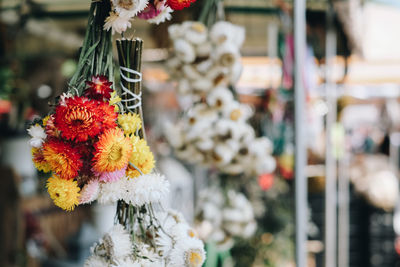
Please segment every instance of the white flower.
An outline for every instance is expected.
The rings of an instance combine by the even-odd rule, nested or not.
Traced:
[[[367,182],[367,186],[366,195],[371,204],[375,206],[383,209],[387,211],[392,210],[395,206],[397,202],[399,193],[399,184],[398,179],[392,171],[388,170],[381,170],[368,174],[366,178]]]
[[[215,52],[215,56],[214,54],[213,56],[218,64],[224,67],[232,67],[238,62],[239,62],[240,57],[240,53],[238,48],[230,43],[226,43],[216,48]]]
[[[189,64],[186,64],[182,66],[182,72],[185,77],[190,80],[196,80],[203,79],[202,75],[198,72],[194,66]]]
[[[69,97],[70,98],[74,96],[72,94],[68,92],[69,93],[63,93],[60,97],[60,98],[59,104],[62,106],[66,106],[66,101]]]
[[[210,68],[206,74],[206,79],[211,80],[212,80],[215,87],[220,86],[226,86],[228,83],[228,79],[229,71],[230,70],[225,67],[222,67],[218,65],[215,65],[211,68]]]
[[[168,27],[168,31],[169,37],[173,40],[183,37],[185,33],[184,28],[181,24],[173,24]]]
[[[252,236],[253,236],[257,229],[257,222],[255,221],[251,221],[250,223],[246,224],[246,225],[242,231],[241,236],[246,239],[251,237]]]
[[[213,85],[213,81],[207,79],[201,78],[203,79],[196,80],[191,83],[193,90],[201,92],[207,92],[212,89]]]
[[[176,151],[176,156],[181,159],[185,160],[189,163],[195,164],[196,163],[203,163],[205,158],[204,159],[204,154],[199,151],[192,145],[187,145],[182,148],[180,148],[177,150]]]
[[[231,91],[227,88],[223,87],[218,87],[214,89],[208,94],[206,99],[208,104],[212,107],[214,107],[218,109],[224,109],[226,105],[230,104],[233,100],[233,95]]]
[[[111,247],[112,247],[112,253],[113,257],[118,258],[123,258],[129,256],[132,252],[132,245],[129,232],[121,225],[117,224],[112,227],[112,228],[103,238],[103,242]]]
[[[105,234],[95,246],[93,250],[95,255],[106,258],[114,259],[118,260],[124,258],[128,256],[132,253],[133,247],[131,242],[129,233],[125,230],[123,226],[119,224],[115,224],[109,232]]]
[[[170,145],[172,145],[174,147],[178,148],[183,146],[184,142],[183,130],[181,124],[174,124],[168,121],[164,123],[164,134]]]
[[[203,75],[207,73],[210,69],[211,68],[213,67],[214,63],[211,59],[206,60],[202,61],[196,65],[196,70],[202,74]],[[205,78],[203,77],[202,77],[203,79]]]
[[[188,239],[183,239],[176,243],[173,249],[172,249],[168,258],[168,267],[183,267],[185,266],[190,267],[201,267],[205,259],[205,253],[204,249],[203,244],[200,240],[193,238],[186,238]]]
[[[232,66],[230,74],[230,83],[232,84],[236,84],[239,80],[241,76],[243,68],[242,63],[239,61],[238,61]]]
[[[155,240],[157,251],[160,255],[164,257],[169,254],[172,249],[173,245],[173,241],[171,237],[164,232],[164,231],[160,229],[157,233]]]
[[[153,24],[157,24],[157,25],[166,21],[171,20],[172,16],[171,13],[174,11],[169,7],[164,7],[160,13],[156,16],[154,18],[146,20],[148,21],[148,22]]]
[[[182,39],[178,39],[174,41],[174,50],[177,57],[182,61],[186,63],[191,63],[195,60],[196,56],[194,48],[190,43]]]
[[[203,24],[199,22],[192,22],[191,26],[185,31],[185,39],[189,42],[195,45],[199,45],[203,43],[207,40],[208,34],[207,29],[204,24]]]
[[[104,26],[104,30],[108,31],[112,28],[112,35],[116,32],[121,34],[121,33],[126,31],[128,29],[127,28],[131,27],[131,23],[130,21],[131,17],[122,14],[118,14],[114,12],[110,12],[110,15],[106,18]]]
[[[165,177],[166,176],[156,173],[142,175],[133,179],[127,178],[125,186],[127,193],[123,196],[125,201],[133,205],[137,206],[141,206],[145,204],[156,203],[160,202],[165,199],[169,192],[169,183]]]
[[[210,32],[210,37],[213,42],[217,45],[218,45],[222,44],[226,42],[230,42],[234,44],[238,47],[242,46],[243,43],[245,38],[245,31],[243,27],[235,25],[225,21],[220,21],[216,23],[215,23],[212,28]]]
[[[139,12],[145,9],[148,4],[149,0],[112,0],[113,5],[117,13],[120,14],[125,17],[132,17],[136,16]]]
[[[98,198],[98,202],[102,204],[113,204],[119,200],[123,199],[122,198],[126,193],[126,178],[122,178],[114,182],[102,183],[100,187],[100,192]]]
[[[29,141],[29,143],[32,147],[39,148],[41,147],[44,141],[45,138],[46,140],[47,135],[44,130],[39,124],[34,124],[36,125],[33,125],[27,130],[28,134],[32,137]]]
[[[221,143],[217,143],[215,147],[213,156],[216,164],[219,165],[224,165],[229,163],[233,159],[236,154],[237,150],[236,152],[232,147],[227,144],[223,142],[219,142]]]
[[[183,95],[186,94],[190,93],[192,89],[190,83],[187,79],[180,79],[178,82],[178,92]]]
[[[112,266],[113,267],[141,267],[141,264],[137,262],[134,262],[131,257],[125,257],[127,258],[117,260],[115,265],[114,263]]]
[[[110,265],[105,259],[96,255],[92,255],[85,261],[84,266],[85,267],[109,267]]]
[[[196,141],[195,146],[196,144],[197,148],[203,151],[211,150],[213,148],[214,144],[214,140],[206,136],[202,136]]]
[[[235,101],[231,101],[226,105],[224,106],[223,113],[224,117],[234,121],[244,121],[250,118],[253,114],[251,107],[245,104],[240,104],[239,102]]]
[[[195,49],[196,51],[197,56],[202,58],[209,57],[213,49],[212,44],[210,42],[207,42],[197,45]]]
[[[271,141],[266,137],[261,137],[254,139],[249,145],[249,149],[250,153],[257,156],[258,157],[265,157],[263,156],[268,155],[272,154],[273,149],[273,145]]]
[[[253,168],[254,172],[258,175],[266,173],[271,173],[275,170],[276,166],[276,162],[274,158],[268,155],[266,155],[262,157],[256,157],[256,158],[252,160]]]

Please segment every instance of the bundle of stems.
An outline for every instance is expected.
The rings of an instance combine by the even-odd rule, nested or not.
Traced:
[[[160,227],[159,223],[156,218],[152,204],[147,204],[140,207],[136,207],[121,200],[117,202],[116,221],[120,224],[125,226],[125,228],[129,230],[134,240],[139,237],[143,240],[146,239],[152,241],[149,237],[153,237],[156,229]],[[143,42],[140,38],[128,39],[116,40],[116,45],[118,53],[119,66],[141,73],[141,62]],[[128,107],[134,105],[136,100],[129,99],[129,95],[125,94],[122,94],[124,100],[131,100],[126,102],[125,103],[125,110],[137,114],[141,118],[142,126],[138,134],[139,137],[145,139],[145,134],[143,120],[142,106],[139,104],[137,108],[131,109]],[[142,89],[140,81],[136,82],[130,82],[121,78],[122,85],[130,91],[137,95],[140,95]],[[135,74],[121,70],[127,78],[137,79],[140,77]],[[139,232],[135,232],[135,225],[138,226]]]
[[[68,92],[80,96],[86,88],[85,82],[91,79],[92,76],[99,75],[103,75],[107,76],[109,81],[113,82],[114,78],[113,73],[112,48],[111,31],[106,31],[103,29],[105,20],[111,9],[111,5],[109,0],[100,0],[96,1],[92,1],[89,13],[88,25],[83,44],[81,48],[77,69],[75,73],[69,82],[68,87]]]

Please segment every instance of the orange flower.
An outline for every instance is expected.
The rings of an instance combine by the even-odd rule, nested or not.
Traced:
[[[98,107],[99,102],[94,100],[90,100],[84,97],[73,97],[65,99],[65,104],[58,105],[55,111],[55,119],[54,123],[57,129],[61,131],[62,136],[67,139],[79,141],[86,141],[89,137],[93,137],[99,134],[101,130],[101,122],[103,114],[100,114]]]
[[[32,155],[32,160],[37,170],[45,172],[50,172],[51,170],[51,168],[44,158],[42,148],[37,148],[33,147],[31,151]]]
[[[68,180],[75,178],[78,174],[78,172],[82,166],[81,156],[77,149],[68,144],[56,139],[53,139],[43,144],[43,155],[44,159],[49,165],[52,171],[58,174],[60,178]]]
[[[122,169],[127,165],[132,152],[132,147],[129,138],[124,136],[123,131],[119,128],[113,128],[105,131],[99,138],[98,142],[94,144],[95,149],[93,161],[93,169],[98,172],[111,172]]]

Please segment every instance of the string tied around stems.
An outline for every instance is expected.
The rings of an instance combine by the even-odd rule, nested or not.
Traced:
[[[125,95],[129,96],[125,99],[123,99],[120,101],[126,103],[125,107],[126,107],[128,111],[133,112],[134,109],[141,107],[142,103],[142,93],[141,91],[138,95],[124,86],[123,81],[127,82],[128,83],[140,83],[142,80],[142,73],[141,73],[137,71],[126,67],[120,66],[120,72],[121,80],[120,85],[122,89],[123,92],[122,92],[121,96]],[[136,78],[130,78],[125,75],[124,72],[132,74],[136,76],[138,77]],[[129,103],[133,103],[134,104],[129,104]]]

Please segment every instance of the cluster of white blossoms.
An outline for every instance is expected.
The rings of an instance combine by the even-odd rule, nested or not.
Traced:
[[[199,193],[198,203],[196,213],[196,229],[202,239],[216,244],[222,250],[230,249],[234,244],[234,238],[237,237],[246,239],[250,237],[255,233],[257,226],[252,206],[249,200],[241,193],[236,192],[228,189],[226,197],[220,188],[216,187],[212,187]]]
[[[194,101],[198,100],[212,90],[220,86],[224,87],[229,84],[233,84],[237,82],[240,77],[242,66],[240,58],[240,50],[245,38],[245,29],[224,21],[217,22],[209,31],[203,23],[188,21],[181,24],[177,24],[171,25],[168,29],[169,35],[173,42],[173,48],[176,55],[167,62],[167,66],[170,72],[172,78],[178,80],[178,90],[180,94],[192,96]]]
[[[93,246],[91,257],[86,260],[84,267],[170,267],[200,267],[204,263],[205,257],[205,253],[202,241],[197,238],[193,229],[191,229],[180,213],[171,210],[167,212],[161,212],[157,214],[160,225],[152,232],[143,232],[146,236],[146,242],[134,233],[146,231],[137,227],[132,230],[132,234],[119,224],[116,225]],[[134,235],[135,242],[131,239]]]
[[[157,173],[153,173],[149,174],[144,174],[134,178],[124,177],[116,181],[106,183],[102,183],[96,180],[91,181],[81,189],[80,204],[87,204],[96,200],[102,204],[113,204],[120,200],[124,201],[126,203],[141,207],[146,204],[156,204],[161,202],[168,196],[169,190],[169,183],[165,176]]]
[[[256,175],[272,172],[277,164],[272,156],[272,144],[267,137],[256,137],[254,130],[247,121],[253,114],[252,109],[247,105],[239,103],[228,86],[238,80],[241,71],[240,54],[239,49],[244,39],[244,29],[227,22],[222,21],[215,24],[209,32],[205,26],[198,22],[185,22],[180,25],[170,25],[169,30],[170,36],[174,43],[174,56],[168,63],[168,68],[171,72],[172,78],[178,80],[178,91],[181,97],[189,97],[191,107],[186,112],[183,119],[176,124],[166,123],[165,134],[170,144],[174,147],[177,157],[194,164],[200,164],[211,167],[215,167],[221,172],[234,175],[239,174]]]

